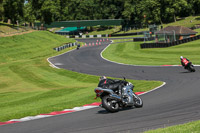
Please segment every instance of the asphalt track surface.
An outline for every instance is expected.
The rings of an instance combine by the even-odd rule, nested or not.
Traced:
[[[101,58],[100,53],[108,46],[108,42],[99,45],[83,47],[78,50],[71,51],[62,55],[51,58],[49,60],[58,67],[82,73],[85,73],[95,75],[103,75],[120,78],[120,77],[124,76],[129,79],[144,80],[157,80],[166,82],[166,85],[152,92],[140,96],[143,100],[144,104],[143,108],[135,108],[123,110],[116,113],[107,113],[104,109],[99,107],[87,110],[70,113],[68,114],[55,116],[46,118],[11,124],[0,126],[0,133],[135,133],[158,128],[179,124],[181,124],[195,120],[200,120],[200,68],[196,66],[196,73],[189,73],[181,67],[164,67],[156,66],[158,67],[135,66],[116,64],[105,60]],[[81,41],[87,42],[87,43],[96,41],[86,39]]]

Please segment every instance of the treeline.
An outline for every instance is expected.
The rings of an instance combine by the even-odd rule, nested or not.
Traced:
[[[43,22],[48,24],[54,21],[59,21],[82,20],[87,20],[110,19],[123,19],[130,23],[136,23],[134,24],[141,23],[158,23],[160,24],[175,21],[180,17],[184,17],[192,15],[196,15],[200,14],[200,0],[0,0],[0,21],[4,21],[7,22],[9,18],[14,25],[17,21],[21,23],[25,22],[29,22],[31,23],[37,21]]]

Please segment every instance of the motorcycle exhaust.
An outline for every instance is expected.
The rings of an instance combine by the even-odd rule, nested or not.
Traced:
[[[109,96],[119,101],[121,100],[121,97],[115,94],[112,94]]]
[[[117,101],[121,100],[121,97],[115,94],[114,94],[113,90],[109,89],[105,89],[100,87],[96,87],[98,88],[95,88],[95,92],[98,93],[106,92],[109,93],[110,97],[116,99],[114,100],[119,100]]]

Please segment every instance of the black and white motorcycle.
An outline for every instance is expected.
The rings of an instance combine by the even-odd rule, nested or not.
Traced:
[[[134,87],[132,83],[125,81],[125,77],[124,80],[122,80],[121,84],[123,84],[121,90],[118,91],[120,92],[114,92],[113,90],[99,87],[95,88],[96,97],[100,97],[102,102],[102,104],[101,106],[107,110],[109,112],[118,112],[120,108],[131,107],[135,106],[137,108],[141,108],[143,106],[143,102],[141,98],[133,92],[133,89]]]

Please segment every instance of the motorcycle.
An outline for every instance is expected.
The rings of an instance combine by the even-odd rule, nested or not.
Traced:
[[[131,107],[136,106],[134,107],[139,108],[143,107],[143,102],[141,98],[133,92],[133,89],[134,87],[132,83],[125,81],[125,77],[124,80],[121,81],[122,87],[122,88],[115,92],[113,90],[99,87],[95,88],[96,98],[99,97],[100,97],[102,102],[101,107],[105,108],[108,112],[115,113],[113,112],[118,112],[120,108]]]
[[[80,48],[80,44],[78,44],[76,49],[78,50]]]
[[[185,68],[186,69],[190,72],[195,72],[195,69],[192,63],[190,61],[190,64],[189,62]]]

